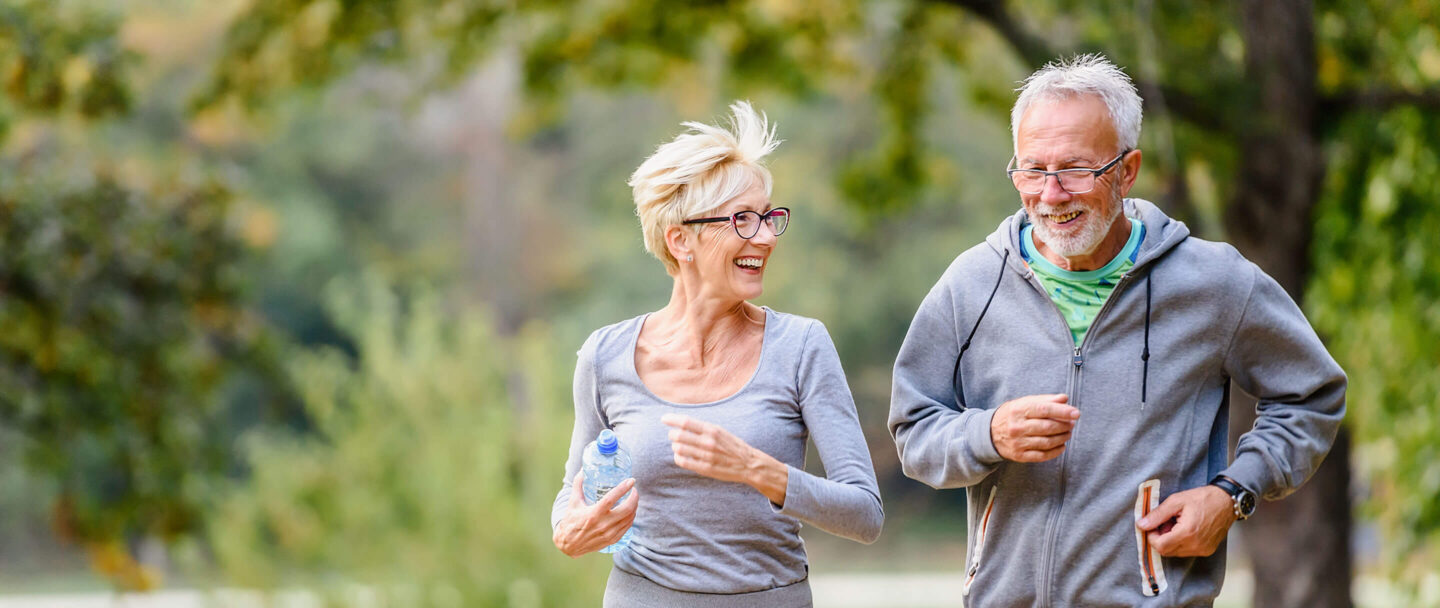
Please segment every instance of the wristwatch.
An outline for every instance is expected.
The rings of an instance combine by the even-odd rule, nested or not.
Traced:
[[[1244,520],[1250,517],[1256,510],[1257,504],[1256,495],[1229,478],[1218,474],[1210,483],[1226,492],[1234,501],[1234,514],[1238,520]]]

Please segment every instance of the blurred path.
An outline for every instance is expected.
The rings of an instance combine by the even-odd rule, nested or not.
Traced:
[[[961,604],[961,578],[955,573],[829,573],[812,575],[815,606],[823,608],[958,608]],[[314,595],[302,592],[283,592],[267,601],[261,594],[249,591],[221,590],[210,593],[192,590],[168,590],[148,594],[64,593],[24,595],[0,595],[0,608],[321,608],[322,604]],[[1354,586],[1356,605],[1362,608],[1387,608],[1404,605],[1406,601],[1389,582],[1363,576],[1356,579]],[[1218,608],[1245,608],[1248,604],[1252,583],[1248,571],[1232,571],[1227,576],[1223,592],[1214,605]],[[1418,606],[1440,606],[1440,577],[1423,585]],[[358,587],[348,605],[359,608],[382,605],[372,593]]]
[[[820,608],[959,608],[962,604],[963,577],[956,573],[834,573],[811,576],[815,607]],[[1251,590],[1251,580],[1247,573],[1233,573],[1228,574],[1220,597],[1214,605],[1218,608],[1239,608],[1247,605]]]

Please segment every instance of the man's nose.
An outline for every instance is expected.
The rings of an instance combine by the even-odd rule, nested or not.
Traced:
[[[1072,195],[1061,186],[1058,175],[1046,175],[1044,185],[1040,194],[1042,202],[1049,203],[1061,203],[1070,200]]]

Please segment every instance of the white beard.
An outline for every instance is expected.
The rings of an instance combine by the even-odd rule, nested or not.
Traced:
[[[1107,208],[1096,210],[1101,213],[1108,212],[1105,217],[1097,217],[1095,212],[1087,209],[1080,219],[1083,223],[1079,230],[1072,235],[1057,235],[1050,228],[1048,221],[1026,210],[1031,223],[1034,227],[1034,235],[1050,249],[1062,257],[1077,257],[1091,254],[1097,249],[1108,233],[1111,227],[1122,212],[1123,202],[1116,197]],[[1050,210],[1037,209],[1036,213],[1045,213]]]

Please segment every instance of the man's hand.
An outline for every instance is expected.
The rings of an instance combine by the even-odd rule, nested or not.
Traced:
[[[552,539],[557,548],[570,557],[576,557],[599,550],[620,540],[633,523],[638,508],[639,496],[638,490],[629,493],[623,503],[617,504],[635,485],[634,478],[623,481],[590,506],[585,504],[582,487],[583,472],[576,475],[572,483],[572,494],[565,516],[556,525]]]
[[[1223,490],[1211,484],[1173,494],[1162,502],[1154,511],[1137,521],[1139,528],[1147,533],[1150,542],[1164,557],[1204,557],[1214,553],[1236,519],[1234,512],[1234,500]]]
[[[990,432],[992,441],[998,453],[1005,459],[1020,462],[1042,462],[1055,458],[1062,453],[1080,414],[1079,410],[1067,404],[1068,396],[1063,394],[1025,396],[1002,404],[992,418]]]

